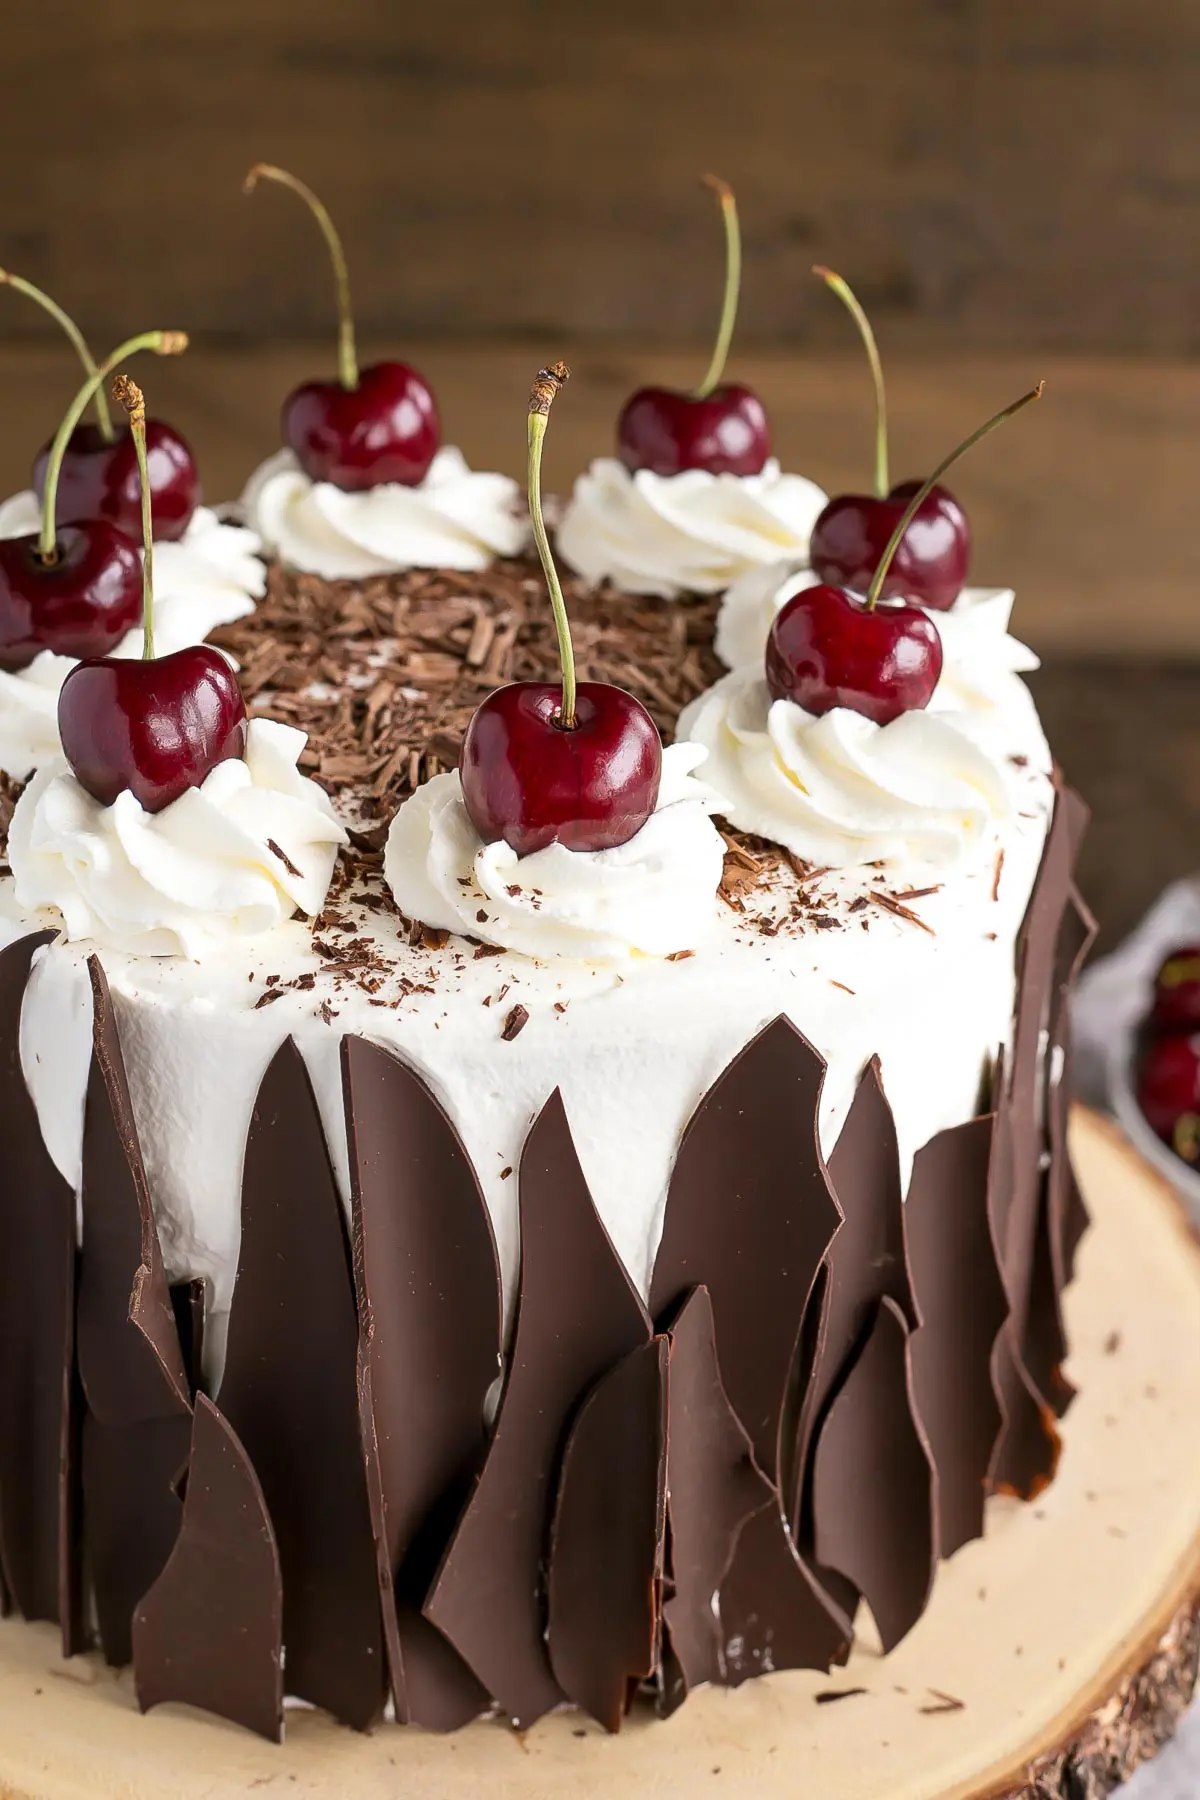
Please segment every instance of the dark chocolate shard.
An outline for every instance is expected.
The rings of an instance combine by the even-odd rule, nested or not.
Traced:
[[[735,1412],[750,1435],[758,1465],[772,1482],[778,1478],[781,1459],[781,1427],[790,1390],[798,1336],[813,1282],[840,1219],[819,1148],[816,1113],[826,1065],[786,1018],[771,1023],[736,1057],[705,1096],[686,1129],[670,1183],[662,1238],[652,1274],[651,1312],[665,1322],[691,1288],[704,1284],[710,1292],[722,1379]]]
[[[815,1550],[819,1563],[839,1571],[869,1603],[886,1653],[906,1635],[925,1609],[937,1563],[938,1530],[936,1476],[930,1452],[914,1410],[907,1321],[894,1300],[884,1297],[858,1356],[832,1404],[816,1441],[813,1491]]]
[[[88,962],[93,998],[93,1056],[88,1084],[83,1133],[82,1234],[77,1307],[77,1357],[85,1404],[82,1435],[84,1541],[103,1653],[110,1663],[122,1667],[132,1659],[132,1619],[136,1606],[162,1570],[178,1533],[181,1512],[174,1485],[186,1464],[191,1433],[190,1394],[129,1095],[117,1025],[103,968],[94,956]]]
[[[501,1368],[501,1294],[499,1268],[489,1216],[469,1158],[446,1115],[422,1080],[396,1057],[362,1038],[343,1039],[343,1075],[353,1195],[353,1242],[360,1325],[358,1373],[362,1428],[380,1568],[384,1618],[397,1719],[437,1730],[456,1729],[487,1707],[489,1696],[456,1652],[420,1610],[485,1452],[485,1399]]]
[[[1002,1421],[991,1374],[995,1343],[1007,1317],[1007,1302],[995,1258],[988,1216],[988,1179],[994,1118],[988,1114],[939,1133],[916,1154],[904,1214],[908,1259],[920,1323],[911,1340],[912,1385],[916,1410],[929,1443],[938,1478],[939,1554],[947,1558],[965,1542],[981,1536],[988,1472]]]
[[[47,930],[24,937],[0,952],[0,1563],[13,1605],[27,1619],[60,1622],[65,1655],[75,1654],[85,1643],[81,1598],[78,1443],[79,1399],[74,1373],[74,1299],[76,1268],[76,1198],[48,1153],[20,1061],[20,1016],[34,956],[57,935]]]
[[[283,1632],[289,1693],[323,1707],[342,1722],[364,1730],[382,1716],[387,1686],[386,1660],[365,1465],[359,1428],[356,1367],[358,1326],[345,1223],[317,1107],[301,1053],[289,1038],[271,1062],[257,1095],[246,1148],[242,1190],[242,1237],[219,1404],[261,1483],[278,1547],[283,1586]]]
[[[595,1384],[581,1406],[565,1445],[551,1535],[548,1587],[548,1646],[553,1673],[564,1694],[611,1732],[617,1732],[637,1685],[651,1677],[657,1667],[660,1637],[666,1465],[667,1340],[660,1336],[632,1351]]]
[[[279,1558],[265,1499],[245,1450],[218,1409],[201,1393],[196,1400],[188,1481],[181,1528],[166,1565],[135,1613],[133,1635],[137,1697],[143,1712],[167,1701],[201,1708],[277,1742],[283,1735],[282,1592]]]
[[[739,1532],[749,1517],[774,1500],[772,1488],[755,1464],[749,1436],[738,1421],[722,1385],[716,1352],[711,1303],[707,1290],[699,1287],[685,1300],[669,1332],[667,1472],[669,1536],[668,1598],[664,1601],[664,1650],[659,1705],[664,1714],[675,1710],[695,1686],[725,1680],[724,1642],[714,1600],[730,1567]]]
[[[811,1442],[832,1397],[844,1377],[882,1298],[890,1296],[911,1327],[916,1317],[905,1253],[903,1211],[897,1142],[893,1116],[882,1085],[878,1058],[873,1057],[864,1070],[828,1165],[830,1182],[843,1218],[827,1254],[828,1288],[821,1342],[801,1414],[796,1460],[802,1483],[792,1515],[799,1543],[806,1547],[811,1537]],[[844,1591],[835,1594],[844,1609],[853,1614],[855,1597]]]
[[[845,1660],[852,1638],[852,1623],[818,1583],[797,1553],[777,1494],[766,1505],[747,1519],[738,1534],[733,1555],[717,1598],[724,1678],[729,1687],[774,1670],[803,1668],[825,1670]]]
[[[564,1699],[546,1652],[544,1570],[553,1487],[569,1422],[583,1394],[614,1364],[652,1337],[651,1323],[596,1213],[573,1144],[561,1097],[556,1091],[547,1102],[526,1140],[520,1167],[521,1265],[514,1340],[497,1425],[481,1474],[424,1609],[515,1723],[525,1728]]]

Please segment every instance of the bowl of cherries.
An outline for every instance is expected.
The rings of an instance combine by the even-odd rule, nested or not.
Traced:
[[[1200,942],[1178,946],[1163,958],[1154,975],[1149,1007],[1137,1028],[1125,1042],[1115,1047],[1109,1082],[1114,1112],[1132,1142],[1188,1199],[1195,1214],[1200,1218]]]

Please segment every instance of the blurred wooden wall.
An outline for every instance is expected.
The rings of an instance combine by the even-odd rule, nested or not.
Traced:
[[[153,317],[228,339],[328,334],[332,299],[318,241],[294,198],[273,191],[242,199],[240,176],[259,157],[293,166],[324,194],[346,238],[364,333],[697,342],[711,330],[721,239],[697,175],[712,166],[738,186],[748,242],[742,342],[786,346],[845,341],[848,324],[807,273],[815,257],[834,262],[857,284],[889,346],[1193,352],[1200,324],[1200,5],[1188,0],[411,0],[11,0],[4,17],[0,261],[45,282],[105,342]],[[0,306],[0,338],[46,333],[47,322],[18,301]]]

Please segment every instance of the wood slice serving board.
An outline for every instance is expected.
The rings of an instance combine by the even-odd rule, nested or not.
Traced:
[[[61,1663],[51,1628],[0,1624],[0,1794],[7,1800],[223,1800],[262,1792],[300,1800],[626,1800],[1054,1800],[1097,1800],[1167,1737],[1195,1682],[1200,1612],[1200,1250],[1173,1195],[1106,1123],[1080,1114],[1073,1125],[1077,1169],[1094,1218],[1068,1302],[1073,1377],[1082,1391],[1066,1423],[1063,1465],[1054,1486],[1032,1505],[993,1501],[986,1536],[943,1566],[930,1608],[915,1631],[886,1659],[865,1647],[833,1675],[777,1674],[732,1692],[702,1691],[666,1723],[637,1712],[616,1739],[572,1714],[553,1716],[522,1737],[491,1721],[444,1739],[388,1728],[362,1738],[311,1712],[289,1712],[287,1744],[279,1749],[182,1707],[138,1715],[129,1676],[115,1677],[92,1657]]]

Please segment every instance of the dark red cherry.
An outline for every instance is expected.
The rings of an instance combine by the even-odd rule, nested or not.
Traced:
[[[59,528],[54,560],[43,560],[35,534],[0,541],[0,668],[11,671],[27,667],[42,649],[75,658],[102,657],[141,622],[143,598],[142,569],[137,551],[114,525],[101,519]]]
[[[392,482],[416,487],[424,478],[440,445],[440,422],[432,389],[416,371],[400,362],[383,362],[360,370],[356,387],[348,388],[337,381],[305,382],[288,396],[282,410],[282,434],[311,480],[327,482],[348,491],[359,491]]]
[[[948,610],[960,594],[969,569],[970,531],[965,513],[950,491],[936,485],[919,507],[898,548],[883,583],[882,594],[914,600],[934,610]],[[810,546],[811,565],[821,580],[865,594],[885,548],[907,505],[922,483],[907,480],[893,487],[885,499],[865,494],[841,495],[829,501],[814,526]]]
[[[199,644],[160,658],[134,659],[99,658],[80,662],[66,677],[59,695],[58,722],[64,753],[80,784],[103,805],[111,805],[122,791],[130,790],[147,812],[159,812],[190,788],[199,786],[218,763],[244,755],[247,729],[246,709],[237,678],[224,657],[213,647]]]
[[[1200,1031],[1200,946],[1181,946],[1165,959],[1155,977],[1153,1005],[1148,1022],[1153,1031]]]
[[[871,609],[858,596],[822,583],[797,593],[777,614],[768,637],[765,674],[772,698],[792,700],[810,714],[821,715],[840,706],[857,712],[882,726],[906,712],[926,708],[936,687],[944,658],[937,626],[921,608],[899,600],[881,600]]]
[[[1145,1046],[1138,1074],[1137,1095],[1141,1109],[1155,1133],[1189,1163],[1200,1161],[1200,1037],[1173,1033],[1149,1039]]]
[[[78,425],[68,439],[58,483],[55,508],[57,523],[103,519],[118,527],[131,542],[140,543],[142,535],[140,485],[134,443],[128,429],[121,428],[113,441],[108,440],[93,421]],[[147,447],[154,539],[177,540],[184,534],[202,497],[194,454],[182,436],[164,421],[151,419],[147,423]],[[48,442],[39,452],[33,467],[33,484],[40,503],[43,496],[46,466],[51,447]]]
[[[659,387],[645,387],[632,394],[618,420],[617,434],[620,459],[630,471],[645,469],[666,477],[691,469],[745,476],[760,474],[771,450],[769,423],[762,403],[750,389],[737,385],[721,385],[703,398],[688,393]]]
[[[578,685],[574,728],[564,729],[556,723],[563,696],[560,684],[520,682],[496,690],[483,701],[472,718],[462,745],[460,768],[464,800],[474,826],[485,843],[503,839],[522,857],[557,842],[574,851],[611,849],[631,839],[653,813],[658,799],[662,756],[660,735],[645,707],[627,691],[608,684],[585,682]]]

